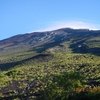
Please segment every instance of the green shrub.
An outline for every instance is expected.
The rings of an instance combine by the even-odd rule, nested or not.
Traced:
[[[83,81],[82,83],[83,79],[83,78],[79,73],[75,72],[72,72],[68,73],[64,73],[60,75],[53,75],[52,80],[52,82],[51,83],[47,83],[47,87],[45,88],[43,93],[39,99],[40,100],[40,99],[43,100],[67,100],[69,96],[69,95],[73,95],[75,91],[75,88],[80,87],[84,86],[83,85]]]
[[[5,74],[8,76],[13,77],[11,78],[16,78],[19,73],[20,72],[16,70],[13,70],[9,71]]]

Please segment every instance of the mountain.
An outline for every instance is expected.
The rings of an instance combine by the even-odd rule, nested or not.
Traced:
[[[41,52],[45,50],[53,47],[57,45],[59,45],[64,42],[66,41],[70,41],[70,48],[72,48],[74,52],[85,52],[100,53],[100,30],[95,31],[86,29],[78,29],[62,28],[64,29],[53,30],[55,31],[40,32],[36,32],[24,34],[14,36],[4,40],[0,41],[0,54],[7,54],[17,52],[31,50],[37,50],[37,52]]]
[[[64,28],[56,30],[43,32],[35,32],[17,35],[0,41],[0,100],[54,100],[74,100],[72,99],[79,100],[99,100],[100,98],[100,30],[78,29]]]

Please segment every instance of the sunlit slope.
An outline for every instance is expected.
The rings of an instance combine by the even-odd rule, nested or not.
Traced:
[[[1,68],[0,75],[0,99],[4,99],[11,100],[16,99],[20,100],[22,96],[24,100],[26,96],[26,87],[29,86],[28,84],[34,83],[34,80],[38,80],[38,84],[41,84],[41,89],[40,87],[38,88],[33,86],[32,88],[34,92],[39,93],[40,90],[44,89],[44,84],[47,84],[46,78],[49,78],[47,79],[49,83],[53,81],[52,80],[53,75],[60,75],[63,73],[75,72],[79,72],[80,74],[86,78],[84,78],[85,82],[85,86],[100,86],[100,31],[91,31],[86,29],[82,29],[76,30],[70,29],[66,28],[68,29],[61,29],[53,31],[25,34],[12,37],[5,40],[0,41],[0,70]],[[29,91],[29,97],[32,98],[37,97],[31,92],[33,91]]]

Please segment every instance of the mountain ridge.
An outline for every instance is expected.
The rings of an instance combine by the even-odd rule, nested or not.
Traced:
[[[43,46],[51,45],[50,47],[56,46],[57,45],[65,41],[71,41],[70,47],[72,48],[74,47],[74,43],[75,45],[79,45],[82,47],[82,45],[85,45],[86,47],[86,43],[89,43],[94,42],[99,44],[100,40],[100,30],[96,30],[82,29],[78,29],[64,28],[60,28],[62,29],[52,30],[54,31],[37,32],[28,33],[24,34],[20,34],[6,39],[0,41],[0,51],[1,53],[13,51],[14,52],[24,51],[23,50],[36,49]],[[94,41],[93,40],[93,38],[95,38]],[[88,41],[90,40],[92,39],[92,41]],[[77,42],[76,44],[75,43],[76,42]]]

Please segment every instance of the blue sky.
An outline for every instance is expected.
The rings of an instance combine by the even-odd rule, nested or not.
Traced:
[[[0,0],[0,36],[0,40],[13,36],[19,34],[29,33],[35,31],[47,31],[56,29],[64,27],[79,28],[99,29],[100,29],[100,0]]]

